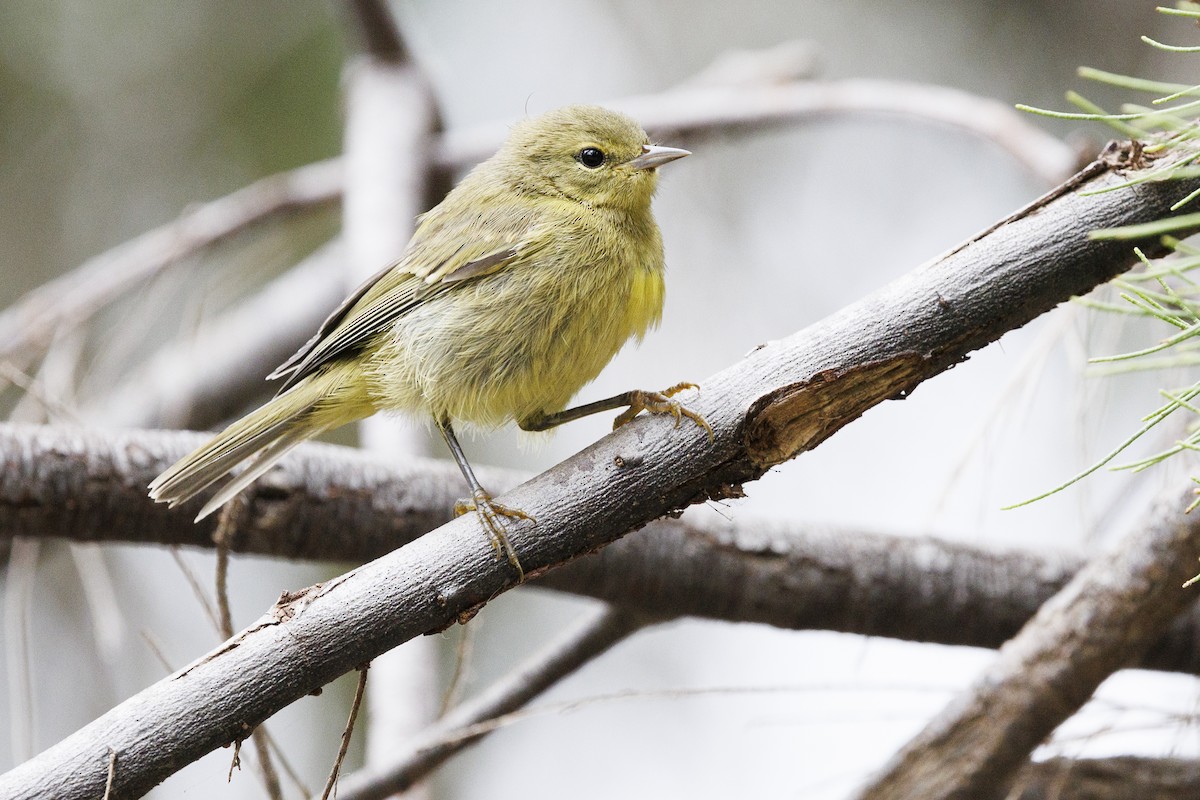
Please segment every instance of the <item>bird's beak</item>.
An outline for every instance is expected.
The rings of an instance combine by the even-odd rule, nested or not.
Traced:
[[[634,169],[653,169],[680,158],[690,155],[690,151],[678,148],[650,145],[643,145],[643,154],[628,162],[628,166]]]

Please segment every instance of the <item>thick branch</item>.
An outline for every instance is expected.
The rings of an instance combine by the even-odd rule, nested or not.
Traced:
[[[1113,188],[1124,179],[1099,162],[1067,186],[991,230],[836,315],[789,338],[769,344],[704,382],[704,394],[686,399],[715,429],[711,440],[695,427],[674,427],[669,419],[642,417],[500,499],[538,520],[510,530],[509,538],[531,577],[600,547],[655,518],[711,496],[726,496],[779,462],[812,448],[882,400],[904,396],[922,381],[964,360],[972,351],[1126,268],[1130,243],[1088,240],[1088,230],[1147,221],[1164,216],[1173,200],[1200,186],[1196,179],[1170,184],[1141,184],[1097,195],[1076,195],[1075,189]],[[512,585],[513,575],[507,564],[496,560],[475,519],[466,515],[345,576],[286,597],[260,621],[224,647],[130,699],[43,754],[0,777],[0,796],[96,797],[104,790],[109,747],[120,755],[114,790],[132,795],[144,792],[181,766],[234,739],[277,710],[411,637],[452,624]]]
[[[1003,552],[934,539],[890,536],[868,531],[788,523],[745,522],[703,525],[669,519],[652,522],[645,531],[543,576],[536,585],[602,599],[656,617],[694,616],[737,622],[755,622],[788,629],[820,629],[925,642],[995,648],[1013,636],[1084,564],[1081,557],[1009,550]],[[203,435],[168,432],[108,432],[0,424],[0,539],[14,535],[211,547],[214,520],[193,524],[189,515],[144,502],[144,486],[153,476],[204,440]],[[360,563],[385,554],[452,518],[452,506],[464,490],[456,465],[448,461],[387,458],[320,444],[307,444],[261,480],[232,545],[238,551],[278,556]],[[1139,663],[1147,669],[1200,673],[1200,609],[1192,609]],[[527,477],[508,471],[479,468],[486,485],[505,491]]]
[[[1179,612],[1194,602],[1195,594],[1179,587],[1195,573],[1200,544],[1200,516],[1182,514],[1194,495],[1194,485],[1188,480],[1183,491],[1177,486],[1162,495],[1148,525],[1128,535],[1117,547],[1096,556],[1004,648],[971,690],[960,696],[897,754],[890,765],[858,795],[865,800],[930,800],[968,798],[983,800],[1008,797],[1014,774],[1038,744],[1085,703],[1105,677],[1130,664],[1156,640]]]

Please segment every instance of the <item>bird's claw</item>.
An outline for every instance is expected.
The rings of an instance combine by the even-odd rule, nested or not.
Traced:
[[[626,424],[644,410],[652,414],[669,414],[674,417],[676,428],[680,425],[683,417],[690,419],[707,433],[710,442],[714,440],[714,431],[707,421],[699,414],[687,408],[677,401],[670,399],[676,394],[689,389],[699,389],[698,385],[688,382],[681,382],[660,392],[637,390],[630,393],[631,402],[628,409],[620,414],[614,421],[613,430]]]
[[[472,511],[476,512],[489,538],[491,544],[498,558],[503,555],[518,573],[518,583],[524,582],[525,574],[515,551],[508,538],[501,518],[505,517],[516,520],[536,521],[532,516],[523,511],[496,502],[485,492],[480,491],[473,494],[473,498],[457,501],[454,507],[454,515],[459,516]]]

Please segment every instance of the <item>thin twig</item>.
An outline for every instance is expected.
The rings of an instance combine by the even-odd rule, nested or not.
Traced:
[[[270,747],[271,752],[278,761],[284,773],[303,796],[308,797],[313,793],[298,773],[282,748],[264,725],[259,727],[258,731]]]
[[[93,629],[93,637],[102,660],[111,667],[124,648],[127,628],[118,599],[113,575],[103,551],[96,544],[71,543],[70,554],[78,576]]]
[[[192,336],[167,342],[152,355],[140,361],[136,371],[124,377],[105,396],[84,407],[88,419],[99,419],[114,427],[160,427],[205,430],[240,412],[252,399],[269,394],[272,386],[263,377],[308,339],[346,291],[341,269],[346,257],[342,240],[336,239],[307,256],[300,263],[233,308],[205,319]]]
[[[212,601],[206,594],[196,574],[184,560],[178,546],[168,548],[169,553],[185,579],[209,620],[215,633],[222,635],[223,628],[221,619]]]
[[[74,410],[48,393],[38,380],[11,362],[0,360],[0,376],[23,391],[26,399],[36,402],[41,408],[45,416],[50,419],[56,419],[80,424],[81,420]]]
[[[104,800],[109,800],[111,797],[116,774],[117,755],[116,751],[110,748],[109,750],[108,773],[105,787],[105,791],[103,796]]]
[[[215,551],[215,572],[214,577],[219,633],[225,639],[231,638],[234,633],[233,624],[227,589],[227,575],[233,534],[242,516],[245,506],[240,497],[228,503],[220,510],[217,526],[213,536]]]
[[[359,671],[359,677],[349,716],[341,738],[341,743],[334,763],[321,796],[321,800],[328,800],[335,787],[343,763],[348,750],[357,715],[361,705],[366,685],[368,672],[368,666],[362,666]]]
[[[165,674],[169,674],[174,671],[174,667],[167,658],[161,646],[161,644],[150,630],[146,629],[139,630],[139,635],[151,653],[163,668]]]
[[[478,622],[474,625],[462,626],[455,654],[454,667],[446,687],[438,713],[439,717],[443,716],[459,703],[461,693],[465,686],[468,667],[473,649],[475,634],[478,629]]]
[[[265,736],[265,728],[260,724],[250,736],[256,753],[258,764],[264,784],[264,788],[271,800],[283,800],[283,793],[281,784],[271,756],[270,745]]]
[[[240,771],[241,767],[240,756],[243,739],[236,739],[233,744],[233,748],[229,768],[227,774],[227,784],[232,782],[233,771],[237,770]]]
[[[34,755],[34,691],[31,664],[30,620],[38,559],[42,546],[40,540],[21,537],[13,538],[9,554],[3,593],[4,611],[5,656],[9,702],[9,732],[13,763],[21,763]]]
[[[225,641],[231,639],[234,634],[233,623],[228,594],[227,580],[231,543],[245,513],[246,504],[240,495],[224,506],[220,511],[216,530],[213,537],[216,557],[215,572],[215,591],[220,632]],[[255,750],[264,788],[271,800],[283,800],[282,788],[271,757],[269,743],[264,735],[265,727],[261,724],[250,735]]]

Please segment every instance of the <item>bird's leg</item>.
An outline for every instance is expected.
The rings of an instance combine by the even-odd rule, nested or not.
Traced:
[[[681,382],[661,392],[638,390],[633,390],[608,398],[550,414],[545,414],[517,422],[521,428],[528,431],[541,431],[597,413],[625,407],[625,411],[616,417],[613,426],[614,430],[627,423],[643,410],[656,414],[669,414],[673,416],[677,427],[685,416],[708,433],[710,441],[715,437],[712,428],[702,416],[672,399],[673,395],[688,389],[699,389],[697,385],[687,382]]]
[[[518,582],[523,582],[525,575],[516,553],[506,535],[502,517],[534,521],[532,517],[524,512],[495,502],[478,481],[454,433],[448,418],[436,419],[438,428],[470,488],[473,496],[468,500],[462,500],[455,503],[454,512],[458,516],[473,510],[476,512],[498,557],[503,554],[518,573]]]

